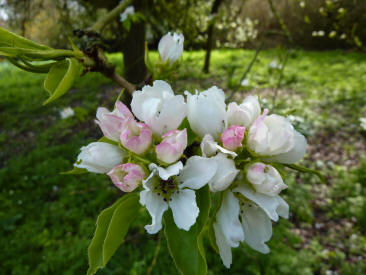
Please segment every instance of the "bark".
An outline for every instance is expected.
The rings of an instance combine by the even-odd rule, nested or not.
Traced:
[[[205,61],[203,71],[206,73],[210,72],[209,71],[210,62],[211,52],[213,45],[213,38],[215,22],[215,19],[211,22],[208,28],[207,34],[206,49]],[[212,7],[211,11],[211,15],[214,16],[216,15],[220,6],[223,1],[224,0],[215,0]]]
[[[134,24],[133,23],[127,37],[122,46],[122,49],[124,61],[124,73],[125,77],[129,82],[133,83],[138,86],[143,85],[147,75],[147,71],[144,60],[145,48],[144,44],[145,42],[145,26],[144,21],[140,23]]]

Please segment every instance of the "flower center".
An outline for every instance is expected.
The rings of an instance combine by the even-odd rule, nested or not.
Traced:
[[[171,197],[174,192],[178,192],[179,194],[178,185],[176,179],[177,178],[170,178],[167,180],[160,180],[155,186],[153,191],[159,196],[161,196],[166,202],[172,200]]]
[[[233,194],[235,195],[234,196],[238,198],[240,207],[240,214],[243,214],[246,207],[254,207],[254,208],[258,207],[257,205],[245,197],[241,194],[237,192]]]
[[[122,170],[118,170],[117,172],[116,170],[116,176],[121,182],[125,179],[124,178],[128,173]]]

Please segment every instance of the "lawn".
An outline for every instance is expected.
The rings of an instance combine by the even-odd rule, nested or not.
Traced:
[[[289,173],[285,180],[289,187],[283,194],[290,207],[290,220],[282,220],[274,226],[274,233],[269,245],[272,253],[263,256],[244,245],[234,250],[232,269],[227,270],[207,242],[207,257],[210,274],[366,274],[366,147],[365,134],[359,126],[359,117],[366,117],[366,55],[361,53],[295,51],[290,53],[281,78],[279,70],[270,68],[269,64],[274,60],[278,63],[284,59],[285,53],[281,50],[267,50],[262,52],[247,77],[248,86],[237,87],[247,66],[254,55],[254,50],[223,50],[213,52],[211,73],[206,75],[201,72],[204,55],[202,51],[184,53],[178,81],[171,84],[177,93],[204,89],[216,85],[224,89],[227,95],[239,100],[247,94],[259,94],[262,105],[283,114],[291,114],[290,118],[297,129],[307,136],[310,147],[302,165],[320,170],[327,177],[327,183],[323,184],[314,176]],[[122,194],[105,175],[88,174],[70,176],[59,173],[71,169],[81,146],[100,138],[102,134],[94,121],[97,106],[112,107],[120,91],[114,84],[96,73],[90,73],[80,78],[71,90],[59,100],[46,106],[41,105],[48,95],[43,89],[44,75],[31,74],[14,68],[6,62],[0,62],[0,69],[0,206],[0,250],[1,274],[85,274],[87,267],[87,248],[95,229],[95,221],[100,211],[110,205]],[[141,225],[150,222],[148,215],[142,207],[140,213],[129,232],[124,243],[106,267],[97,274],[145,274],[153,259],[160,235],[147,235]],[[161,238],[160,253],[151,274],[178,274],[167,251],[165,239]],[[69,106],[74,109],[76,115],[62,120],[59,111]],[[121,65],[121,55],[114,54],[109,56],[114,63]]]

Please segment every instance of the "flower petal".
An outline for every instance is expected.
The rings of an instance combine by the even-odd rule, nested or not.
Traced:
[[[183,95],[176,95],[176,96],[166,99],[159,115],[152,118],[153,119],[146,123],[152,126],[151,127],[154,132],[161,135],[168,131],[174,130],[178,128],[187,114],[187,106],[184,99]]]
[[[298,132],[296,131],[295,130],[294,137],[294,146],[290,151],[275,156],[270,160],[276,161],[281,163],[290,164],[295,163],[301,160],[304,156],[306,152],[307,142],[304,136]]]
[[[188,120],[192,130],[196,133],[201,137],[205,137],[205,134],[211,134],[216,140],[225,128],[226,124],[226,111],[225,96],[224,91],[214,86],[203,92],[199,94],[192,95],[186,91],[187,99],[188,112],[187,113]]]
[[[221,227],[216,223],[214,224],[213,225],[215,234],[216,242],[216,243],[219,249],[220,256],[225,267],[230,268],[230,266],[232,262],[232,256],[231,247],[227,244],[226,239],[222,231],[221,232]]]
[[[199,189],[209,182],[216,172],[217,164],[215,160],[208,158],[201,157],[197,156],[191,156],[187,161],[182,171],[179,176],[180,182],[184,182],[178,187],[182,188],[187,187],[193,189]]]
[[[144,190],[140,192],[140,203],[146,207],[148,211],[152,218],[152,222],[150,225],[146,225],[145,228],[149,234],[154,234],[161,230],[162,226],[162,218],[163,214],[168,208],[168,204],[164,201],[162,197],[157,195],[157,194],[148,190]]]
[[[199,213],[199,208],[197,207],[196,200],[195,191],[188,189],[184,189],[177,192],[171,195],[171,201],[168,203],[173,213],[173,217],[176,224],[178,228],[188,231],[193,224],[195,223]]]
[[[272,235],[272,225],[271,221],[266,214],[262,209],[255,205],[245,205],[241,207],[243,212],[242,215],[242,226],[244,231],[245,237],[245,242],[251,247],[255,250],[265,254],[269,253],[270,249],[265,243],[265,242],[269,241]]]
[[[215,192],[224,190],[228,187],[229,187],[237,175],[239,171],[239,170],[236,169],[234,161],[231,159],[227,158],[227,156],[221,153],[220,153],[211,159],[214,159],[217,163],[217,170],[215,176],[210,180],[209,184],[211,192]]]
[[[149,165],[149,169],[152,171],[156,170],[160,178],[164,180],[167,180],[172,176],[178,175],[183,168],[183,166],[182,162],[178,162],[166,168],[163,168],[156,165],[157,164],[152,163]]]
[[[219,224],[228,244],[232,247],[238,247],[240,242],[244,240],[244,233],[241,224],[239,220],[239,213],[240,209],[238,200],[231,191],[225,192],[221,206],[217,213],[216,220],[218,224]]]
[[[87,169],[89,172],[100,173],[106,173],[112,169],[115,166],[122,163],[122,160],[125,154],[126,153],[117,146],[108,143],[102,142],[93,142],[81,148],[81,151],[77,158],[77,162],[74,165],[75,167]]]
[[[153,82],[153,86],[146,85],[140,90],[134,92],[133,97],[131,103],[132,112],[139,120],[144,121],[153,115],[155,115],[158,110],[159,106],[164,99],[169,98],[174,96],[174,93],[170,86],[167,82],[161,80],[157,80]]]
[[[286,219],[290,218],[289,217],[289,206],[286,201],[279,196],[278,195],[279,206],[277,207],[277,211],[278,215]]]
[[[280,204],[279,200],[279,196],[270,196],[259,193],[252,190],[248,185],[244,184],[241,184],[234,189],[233,188],[233,192],[238,192],[254,202],[265,211],[266,214],[274,221],[278,221],[279,217],[278,212],[277,214],[277,209]]]

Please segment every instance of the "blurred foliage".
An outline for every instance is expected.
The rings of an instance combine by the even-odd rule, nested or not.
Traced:
[[[274,5],[279,14],[286,24],[293,36],[295,45],[299,47],[317,49],[354,48],[362,48],[362,41],[366,41],[366,34],[365,30],[366,22],[366,2],[362,0],[276,0]],[[281,30],[281,27],[276,19],[271,13],[267,0],[247,0],[242,9],[243,11],[241,16],[248,17],[253,20],[258,20],[258,37],[262,37],[266,31],[272,30]],[[267,46],[271,47],[279,43],[287,43],[284,37],[279,36],[275,39],[271,40]]]
[[[215,21],[216,27],[214,34],[215,43],[218,48],[222,47],[239,48],[244,46],[249,47],[257,47],[268,32],[281,32],[282,28],[270,8],[268,0],[224,0],[217,14],[210,14],[213,0],[176,0],[172,1],[162,0],[135,0],[134,5],[141,6],[136,15],[122,23],[118,18],[103,31],[103,42],[109,51],[120,51],[122,42],[126,37],[132,21],[141,20],[146,24],[146,39],[155,47],[161,36],[169,31],[178,31],[185,34],[185,49],[195,49],[204,47],[207,36],[208,25]],[[273,3],[275,8],[293,36],[295,46],[318,49],[353,48],[364,49],[364,44],[366,40],[366,2],[362,0],[278,0]],[[72,35],[74,30],[86,30],[93,25],[97,18],[105,14],[120,2],[116,0],[106,1],[94,0],[90,1],[64,0],[3,0],[0,6],[7,15],[8,19],[2,23],[13,31],[32,39],[46,44],[52,47],[64,48],[68,46],[67,37]],[[267,40],[266,47],[274,46],[288,43],[287,39],[282,34]]]
[[[44,76],[31,74],[19,70],[2,61],[0,67],[1,78],[0,107],[0,168],[0,244],[2,248],[0,258],[2,274],[84,274],[87,269],[87,248],[95,228],[96,218],[100,211],[115,202],[122,194],[105,175],[91,174],[72,176],[58,174],[71,168],[81,146],[99,138],[103,135],[93,121],[97,105],[111,108],[120,91],[108,80],[95,73],[88,74],[78,79],[73,89],[65,96],[45,107],[40,104],[48,97],[41,87]],[[298,129],[308,136],[309,144],[309,153],[303,164],[320,170],[327,176],[327,184],[321,184],[316,177],[305,175],[299,176],[289,172],[285,182],[290,186],[283,194],[290,205],[291,213],[290,221],[282,220],[273,227],[274,236],[269,243],[271,254],[263,255],[243,245],[234,250],[232,269],[228,270],[222,265],[219,257],[206,242],[209,274],[317,274],[366,274],[366,248],[366,159],[361,158],[366,152],[365,142],[360,133],[359,116],[365,117],[366,56],[358,53],[294,51],[290,54],[276,102],[276,112],[284,113],[296,109],[291,118]],[[254,52],[250,51],[223,50],[212,52],[212,72],[208,75],[201,73],[204,51],[184,52],[179,80],[172,84],[176,92],[200,90],[215,85],[222,87],[229,96],[231,92],[230,83],[238,83]],[[156,246],[157,236],[147,234],[142,226],[151,220],[142,207],[140,212],[127,235],[126,240],[106,267],[97,274],[144,274],[152,261]],[[278,72],[269,65],[274,61],[279,65],[285,53],[281,50],[264,50],[253,66],[253,70],[247,75],[251,85],[241,87],[234,95],[234,99],[239,100],[249,93],[258,93],[264,106],[272,108],[274,91],[278,78]],[[166,248],[166,241],[163,237],[160,253],[152,274],[178,274]],[[69,105],[75,110],[75,115],[61,120],[59,112]],[[121,65],[121,54],[109,55],[112,62]],[[151,51],[151,60],[157,60],[158,54]],[[236,69],[228,72],[228,65]]]

